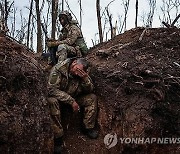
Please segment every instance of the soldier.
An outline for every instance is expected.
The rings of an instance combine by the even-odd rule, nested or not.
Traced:
[[[52,40],[47,42],[47,46],[50,48],[53,47],[57,47],[56,55],[59,63],[68,58],[77,57],[81,57],[85,54],[86,54],[88,49],[83,37],[81,30],[78,26],[78,25],[77,21],[73,20],[72,19],[71,13],[70,13],[67,11],[62,11],[59,15],[59,20],[63,28],[62,27],[61,34],[59,40]]]
[[[59,144],[60,140],[63,135],[63,129],[61,125],[59,103],[66,103],[72,106],[72,107],[75,113],[76,112],[82,107],[84,108],[84,114],[83,121],[85,128],[85,133],[89,138],[96,139],[98,136],[98,132],[94,130],[96,120],[97,112],[97,100],[96,95],[92,94],[93,89],[93,85],[92,81],[90,77],[87,73],[88,64],[86,60],[82,58],[78,58],[80,59],[67,59],[61,63],[56,64],[52,69],[50,74],[48,83],[49,87],[49,96],[48,101],[50,105],[50,109],[53,121],[52,127],[54,132],[55,140],[55,150],[57,150],[60,145]]]

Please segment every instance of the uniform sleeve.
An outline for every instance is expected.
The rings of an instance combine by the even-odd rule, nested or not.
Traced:
[[[71,25],[70,31],[69,29],[68,35],[66,39],[61,41],[61,43],[71,45],[73,45],[79,36],[81,36],[81,32],[79,28],[77,26],[73,25],[72,27]]]
[[[61,79],[61,74],[57,72],[56,68],[54,67],[56,66],[54,66],[51,71],[49,77],[48,81],[48,85],[50,88],[54,87],[58,87]]]
[[[82,87],[83,91],[84,91],[88,93],[92,92],[94,88],[94,86],[92,80],[89,75],[83,79],[82,83]]]
[[[59,101],[63,103],[72,105],[73,103],[74,101],[75,103],[75,99],[72,97],[67,93],[58,89],[55,89],[49,94],[54,97]]]
[[[53,67],[53,68],[50,74],[48,84],[49,93],[50,97],[54,97],[55,98],[59,101],[63,103],[69,104],[72,105],[72,103],[76,100],[67,93],[63,91],[59,90],[61,79],[61,74],[59,73],[58,72],[56,68],[57,67]]]

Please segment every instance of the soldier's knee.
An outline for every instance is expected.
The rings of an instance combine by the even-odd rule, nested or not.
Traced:
[[[57,52],[66,51],[67,49],[67,45],[65,44],[60,44],[58,47]]]
[[[56,54],[58,57],[58,62],[60,62],[66,59],[68,54],[67,45],[66,44],[62,44],[58,46],[58,49]]]
[[[53,97],[49,97],[48,99],[47,97],[47,101],[49,104],[53,104],[58,103],[58,100],[57,99]]]

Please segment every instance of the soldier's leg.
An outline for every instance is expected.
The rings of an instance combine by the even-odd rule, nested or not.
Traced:
[[[93,128],[95,128],[95,124],[97,116],[97,99],[96,95],[92,94],[88,94],[88,95],[81,97],[78,101],[79,105],[83,107],[84,107],[84,116],[83,120],[85,127],[84,131],[83,131],[88,137],[92,139],[96,139],[98,136],[98,132]]]
[[[60,44],[58,47],[56,55],[58,56],[58,63],[62,62],[63,61],[68,58],[75,57],[82,57],[82,55],[79,49],[68,45],[66,44]]]
[[[67,54],[68,56],[67,52],[67,48],[65,44],[60,44],[58,47],[56,54],[58,58],[58,63],[59,63],[65,60],[66,58],[67,60]]]
[[[63,128],[61,124],[61,118],[59,104],[57,99],[53,97],[49,97],[48,99],[47,97],[47,100],[49,104],[50,112],[52,119],[52,127],[54,135],[55,138],[59,138],[63,136]]]
[[[86,95],[82,97],[78,100],[78,104],[83,107],[84,107],[84,115],[83,122],[86,128],[86,129],[90,129],[94,128],[97,116],[97,99],[96,95],[92,94],[87,94],[89,95]]]

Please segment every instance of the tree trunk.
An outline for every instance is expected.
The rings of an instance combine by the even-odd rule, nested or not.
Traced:
[[[58,8],[58,0],[52,0],[52,29],[51,38],[55,39],[56,25],[57,16]]]
[[[64,11],[64,0],[62,0],[62,11]]]
[[[37,22],[37,52],[42,52],[43,51],[42,44],[42,37],[41,24],[41,20],[39,8],[39,0],[35,0],[36,4],[36,8]]]
[[[136,0],[136,12],[135,23],[135,27],[137,27],[137,23],[138,13],[138,0]]]
[[[3,26],[4,27],[0,29],[4,29],[3,30],[5,34],[8,30],[8,23],[7,25],[8,21],[9,14],[14,3],[14,0],[11,4],[10,1],[6,0],[4,0],[4,5],[1,1],[0,4],[0,9],[1,13],[0,11],[1,15],[1,23]]]
[[[7,26],[8,13],[8,4],[7,0],[5,0],[5,13],[4,18],[5,22],[5,26]]]
[[[80,13],[80,25],[79,23],[80,27],[81,29],[82,23],[82,4],[81,0],[79,0]]]
[[[107,10],[106,8],[107,14],[109,21],[111,34],[111,40],[113,37],[113,31],[112,20],[112,16],[113,15],[109,14],[108,7]]]
[[[97,16],[98,23],[99,35],[100,43],[104,42],[103,41],[102,28],[101,20],[100,9],[100,0],[97,0],[96,2]]]
[[[28,21],[28,25],[27,36],[27,45],[29,48],[29,44],[30,30],[31,20],[32,14],[33,4],[33,0],[31,0],[30,9]]]
[[[180,17],[180,13],[174,20],[171,25],[173,28],[174,25]]]

